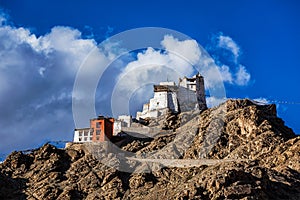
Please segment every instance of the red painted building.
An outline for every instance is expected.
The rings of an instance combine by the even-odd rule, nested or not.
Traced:
[[[101,116],[98,117],[90,120],[90,127],[88,128],[75,129],[74,133],[74,137],[73,141],[76,142],[100,142],[107,141],[111,139],[113,135],[114,125],[114,118],[108,118]]]
[[[100,116],[96,118],[90,120],[90,127],[92,130],[92,141],[95,142],[99,142],[106,141],[111,139],[113,135],[114,118],[106,118],[102,116]]]

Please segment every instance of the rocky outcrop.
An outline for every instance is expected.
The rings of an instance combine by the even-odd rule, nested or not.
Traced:
[[[300,136],[296,136],[291,129],[285,126],[283,121],[277,117],[275,105],[257,105],[249,100],[230,100],[217,107],[209,109],[201,113],[182,113],[175,117],[168,116],[160,121],[150,123],[151,126],[156,126],[170,125],[169,130],[161,133],[153,138],[127,138],[120,148],[129,152],[135,153],[137,157],[155,151],[163,150],[159,157],[172,158],[169,154],[183,162],[190,160],[210,159],[222,161],[215,164],[184,165],[180,167],[173,166],[163,167],[148,173],[133,173],[119,171],[115,168],[109,167],[92,152],[88,145],[72,144],[66,149],[58,149],[48,144],[29,153],[13,152],[0,166],[0,199],[296,199],[300,199]],[[179,145],[174,145],[175,140],[190,142],[185,148]],[[122,164],[118,157],[110,154],[110,159]],[[193,140],[187,140],[190,136]],[[129,165],[133,163],[124,162]]]

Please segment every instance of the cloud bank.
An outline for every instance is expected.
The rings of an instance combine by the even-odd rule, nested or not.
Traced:
[[[127,107],[121,102],[128,102],[127,99],[134,93],[138,98],[135,99],[137,105],[141,105],[146,102],[144,96],[149,97],[152,92],[152,88],[146,87],[146,83],[158,83],[164,81],[171,81],[178,82],[179,77],[192,76],[199,70],[205,78],[206,89],[217,88],[221,78],[222,82],[231,85],[244,86],[248,84],[250,79],[250,75],[245,66],[235,61],[232,67],[219,62],[215,62],[197,42],[191,39],[189,40],[180,41],[172,36],[166,35],[161,42],[161,49],[154,49],[150,47],[143,51],[138,53],[136,60],[129,62],[118,77],[115,92],[120,94],[115,96],[116,101],[115,105],[120,105],[115,108],[117,115],[122,114],[129,114]],[[236,60],[240,54],[240,47],[228,36],[219,35],[218,42],[214,47],[216,49],[225,49],[230,51],[234,56],[234,60]],[[214,97],[208,99],[209,105],[214,106],[225,100]],[[195,68],[195,66],[200,66],[200,68]]]
[[[211,40],[211,44],[208,45],[207,48],[210,54],[211,54],[218,66],[222,66],[220,70],[224,70],[225,74],[223,74],[224,80],[231,84],[239,86],[245,86],[249,84],[251,76],[244,64],[240,63],[240,57],[242,53],[239,45],[230,37],[226,36],[222,33],[219,33],[212,36]]]
[[[49,33],[38,37],[28,29],[21,27],[15,27],[11,25],[6,25],[7,20],[3,14],[0,17],[0,101],[0,108],[1,112],[0,121],[0,131],[1,139],[0,152],[8,153],[13,150],[30,148],[40,144],[48,140],[71,140],[74,127],[72,116],[72,108],[71,106],[73,85],[78,68],[87,55],[93,48],[97,48],[96,42],[92,39],[83,39],[80,31],[72,28],[59,26],[53,27]],[[100,60],[109,60],[110,54],[101,55]],[[109,48],[104,51],[109,52]]]

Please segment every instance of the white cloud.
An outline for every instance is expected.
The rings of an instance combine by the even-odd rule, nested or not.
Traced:
[[[45,67],[41,67],[40,69],[39,67],[39,74],[43,77],[44,77],[44,73],[46,69]]]
[[[4,24],[6,21],[6,17],[5,19],[4,15],[0,14],[0,26]]]
[[[93,48],[94,48],[96,44],[94,40],[90,39],[81,39],[81,32],[78,30],[68,27],[57,26],[53,28],[52,28],[50,33],[44,36],[39,38],[39,43],[37,47],[36,48],[44,51],[47,52],[51,50],[55,50],[57,51],[70,53],[78,55],[84,53],[85,56],[87,51],[88,52]]]
[[[167,34],[161,42],[162,47],[165,51],[156,50],[150,47],[144,51],[137,54],[137,59],[128,63],[120,75],[118,76],[113,95],[113,101],[114,105],[113,109],[118,113],[114,115],[123,114],[129,114],[128,107],[124,106],[124,103],[129,102],[129,99],[135,94],[137,98],[135,103],[138,105],[142,105],[141,103],[145,101],[145,97],[151,96],[152,90],[148,90],[144,88],[149,84],[153,85],[163,81],[171,81],[178,82],[179,77],[188,76],[192,76],[195,71],[191,64],[196,64],[199,60],[201,53],[197,43],[195,40],[189,40],[181,41]]]
[[[138,53],[137,60],[131,62],[127,64],[119,78],[125,76],[131,81],[124,84],[120,84],[124,89],[132,87],[138,87],[141,82],[153,81],[157,83],[161,81],[171,80],[177,82],[179,77],[188,76],[192,76],[198,70],[191,65],[196,65],[200,66],[202,75],[204,75],[207,85],[205,86],[211,88],[217,85],[220,81],[232,84],[236,82],[233,77],[236,77],[227,65],[217,66],[214,61],[198,44],[195,40],[190,40],[180,41],[172,36],[166,35],[162,41],[161,40],[162,47],[167,52],[162,52],[149,47],[146,51]],[[149,74],[160,72],[160,76],[153,77]]]
[[[138,87],[142,83],[153,82],[157,82],[169,80],[177,81],[179,77],[186,75],[188,76],[193,74],[194,70],[190,63],[185,60],[188,59],[194,62],[198,59],[193,53],[199,51],[198,47],[194,45],[194,42],[186,40],[182,42],[170,36],[166,36],[162,42],[160,42],[164,45],[163,47],[167,52],[162,52],[154,49],[150,47],[143,52],[137,53],[137,60],[131,62],[127,64],[122,73],[118,78],[120,81],[123,76],[128,77],[127,84],[121,84],[124,88]],[[180,55],[179,52],[180,49],[184,50],[184,55]],[[157,74],[157,76],[153,76],[152,74]],[[186,48],[185,44],[186,45],[190,48]],[[190,50],[191,54],[187,51]]]
[[[200,50],[196,41],[194,40],[189,40],[181,41],[167,34],[161,42],[162,47],[165,51],[156,50],[150,47],[144,51],[137,54],[137,59],[128,63],[122,72],[118,77],[114,92],[118,97],[114,98],[115,105],[120,107],[114,108],[119,114],[128,114],[128,109],[124,106],[124,102],[127,102],[134,93],[138,97],[144,97],[151,96],[152,90],[140,89],[148,84],[156,84],[163,81],[171,81],[178,82],[179,77],[188,76],[192,76],[195,71],[192,65],[198,62],[201,54]],[[136,103],[140,104],[146,100],[144,99],[136,99]]]
[[[19,149],[30,148],[46,140],[62,140],[71,139],[74,126],[72,116],[72,90],[77,71],[84,60],[91,50],[97,48],[96,42],[92,39],[82,39],[80,31],[70,27],[53,27],[49,33],[38,37],[28,29],[22,27],[18,28],[10,25],[5,25],[6,19],[4,15],[0,15],[0,109],[2,114],[0,117],[0,124],[1,128],[0,135],[2,140],[2,144],[0,148],[0,152],[8,152]],[[90,60],[94,67],[110,61],[114,55],[110,47],[114,44],[108,44],[105,50],[98,50]]]
[[[225,65],[218,66],[214,61],[198,43],[194,40],[187,40],[181,41],[167,34],[161,42],[162,47],[165,51],[156,50],[150,47],[137,55],[137,59],[127,64],[123,71],[118,77],[114,92],[115,95],[119,94],[119,97],[115,96],[114,101],[116,106],[119,105],[115,110],[121,112],[117,114],[128,114],[128,109],[124,104],[133,94],[143,99],[137,99],[137,106],[146,100],[142,98],[148,96],[153,91],[140,89],[145,83],[154,84],[158,84],[159,82],[168,80],[178,82],[179,77],[195,75],[194,74],[199,70],[193,67],[197,65],[200,67],[200,73],[204,76],[206,88],[221,93],[223,92],[220,84],[226,83],[238,85],[246,85],[250,79],[250,75],[246,70],[244,66],[240,65],[238,71],[232,70],[229,66]],[[229,46],[238,51],[237,46],[230,46],[230,42],[236,44],[232,41],[227,39],[230,37],[224,37],[222,41],[221,45],[225,45],[224,42],[228,40]],[[217,99],[211,99],[211,102],[221,102]],[[141,93],[146,95],[139,94]]]
[[[261,105],[270,104],[271,102],[271,101],[263,97],[259,97],[261,98],[256,98],[252,100],[257,104]]]
[[[218,59],[217,62],[220,66],[220,71],[222,74],[223,80],[226,82],[240,86],[244,86],[248,84],[250,80],[251,76],[245,66],[240,63],[239,59],[238,59],[241,53],[241,50],[239,46],[231,37],[227,36],[225,36],[221,33],[212,37],[213,45],[214,46],[210,46],[210,50],[211,48],[217,56],[215,57]],[[225,55],[222,51],[218,51],[221,49],[225,49],[231,52],[233,58],[227,54],[225,52]],[[222,64],[224,59],[227,64],[226,65]],[[217,43],[214,42],[216,41]]]
[[[246,66],[240,65],[239,65],[238,69],[235,75],[236,77],[235,82],[236,84],[241,86],[246,85],[247,85],[250,80],[251,75],[248,73],[245,67]]]
[[[177,55],[175,56],[171,54],[170,56],[174,56],[175,59],[178,56],[185,59],[186,60],[193,65],[199,62],[199,59],[201,55],[201,52],[197,42],[194,40],[188,40],[180,41],[176,38],[170,35],[166,35],[162,41],[161,44],[169,53],[174,53]]]
[[[230,68],[228,66],[224,65],[220,66],[222,67],[219,67],[220,73],[222,77],[224,82],[232,83],[233,81],[232,75],[230,71]]]
[[[210,97],[207,97],[206,100],[207,105],[209,108],[217,106],[226,101],[228,99],[224,98]]]
[[[236,43],[231,37],[227,36],[220,35],[219,38],[219,42],[218,44],[220,48],[223,48],[228,50],[231,51],[234,56],[235,60],[236,63],[237,61],[237,60],[240,54],[240,49],[238,45]]]
[[[161,42],[162,48],[166,50],[166,52],[162,52],[154,49],[150,47],[143,52],[137,54],[137,61],[133,61],[127,64],[125,68],[123,73],[126,73],[131,70],[139,68],[139,67],[152,65],[154,69],[158,66],[168,67],[176,72],[180,75],[191,75],[193,72],[193,68],[191,64],[196,64],[199,60],[201,53],[197,43],[195,40],[190,40],[180,41],[172,36],[166,35]],[[173,76],[168,78],[174,78]]]

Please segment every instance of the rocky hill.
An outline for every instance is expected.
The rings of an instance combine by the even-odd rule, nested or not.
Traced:
[[[119,147],[127,152],[133,152],[136,158],[158,158],[163,159],[166,163],[155,163],[158,167],[148,172],[139,173],[122,170],[121,165],[136,166],[131,169],[138,169],[137,162],[130,160],[121,161],[118,157],[110,153],[106,159],[115,160],[119,167],[110,167],[99,157],[100,151],[96,154],[88,145],[74,144],[65,149],[58,149],[48,144],[29,153],[13,152],[0,166],[0,199],[296,199],[300,199],[300,136],[296,136],[291,129],[285,126],[283,120],[277,117],[275,105],[258,105],[247,99],[245,100],[229,100],[220,106],[206,110],[200,114],[196,113],[182,113],[177,116],[166,116],[157,121],[149,122],[150,127],[161,127],[165,129],[153,138],[142,138],[130,137],[118,142]]]

